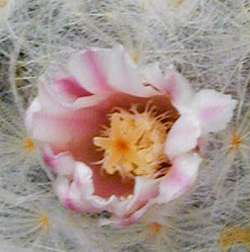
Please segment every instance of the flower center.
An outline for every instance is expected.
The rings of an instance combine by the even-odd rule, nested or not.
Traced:
[[[164,151],[164,145],[167,133],[173,122],[168,121],[169,113],[166,112],[162,114],[157,113],[156,107],[152,106],[151,102],[148,102],[145,109],[142,112],[138,110],[138,106],[133,106],[128,110],[121,108],[117,108],[113,113],[109,114],[110,126],[105,128],[105,129],[101,134],[101,136],[94,137],[94,143],[100,150],[104,152],[103,158],[101,161],[102,167],[106,173],[112,175],[118,172],[122,177],[133,178],[136,176],[144,176],[155,177],[169,163]]]
[[[128,153],[129,149],[129,144],[126,142],[127,141],[121,138],[118,138],[116,142],[115,143],[115,147],[118,151],[119,152],[123,155],[127,155],[125,154]]]

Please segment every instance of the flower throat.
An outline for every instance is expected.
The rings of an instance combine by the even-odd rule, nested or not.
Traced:
[[[173,123],[172,121],[167,119],[171,117],[168,112],[158,114],[155,106],[148,102],[143,112],[139,112],[138,107],[134,105],[128,110],[117,108],[114,112],[109,115],[110,126],[105,128],[105,129],[101,134],[101,136],[94,137],[94,143],[100,150],[104,152],[103,158],[100,162],[104,171],[108,174],[112,175],[118,172],[123,178],[133,178],[137,176],[157,177],[168,164],[168,160],[164,152],[164,145],[168,131]]]

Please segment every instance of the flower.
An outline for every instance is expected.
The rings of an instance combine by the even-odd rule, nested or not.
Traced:
[[[51,79],[41,78],[38,94],[28,109],[26,115],[26,126],[32,138],[36,140],[43,153],[45,162],[57,177],[54,183],[55,192],[64,206],[80,213],[84,212],[97,213],[104,211],[111,212],[112,218],[106,221],[121,227],[138,221],[152,204],[160,204],[172,201],[187,191],[195,181],[201,161],[198,151],[198,143],[203,135],[223,129],[232,117],[236,103],[229,95],[225,95],[212,90],[202,90],[195,94],[184,77],[171,68],[163,75],[157,63],[141,67],[137,66],[128,55],[122,46],[117,46],[112,49],[103,49],[91,48],[72,55],[66,68],[59,72]]]

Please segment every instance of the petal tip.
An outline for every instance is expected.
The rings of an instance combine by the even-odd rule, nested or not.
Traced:
[[[211,132],[216,132],[224,129],[229,121],[232,119],[234,110],[237,104],[236,100],[232,99],[231,95],[222,94],[214,90],[204,89],[195,95],[192,107],[199,120],[201,124],[203,133],[205,134]]]

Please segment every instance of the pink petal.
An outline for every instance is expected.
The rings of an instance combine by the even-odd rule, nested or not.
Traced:
[[[105,49],[104,50],[100,49],[88,49],[79,54],[74,55],[70,60],[69,65],[69,70],[71,73],[78,81],[83,86],[90,92],[96,94],[101,94],[107,92],[112,92],[113,90],[108,81],[105,63],[109,65],[110,57],[109,54],[109,50]],[[105,60],[109,59],[106,63]]]
[[[99,107],[93,107],[92,102],[96,103],[101,103],[97,99],[90,97],[78,98],[74,103],[67,101],[47,85],[41,83],[39,90],[39,96],[32,103],[26,113],[25,123],[30,135],[37,140],[46,143],[54,145],[72,145],[82,143],[98,132],[105,121],[104,115],[104,111],[101,106]],[[104,96],[101,100],[106,99]],[[86,102],[87,99],[87,104],[81,104]],[[92,101],[88,99],[92,99]]]
[[[54,184],[54,189],[60,200],[63,203],[64,207],[68,208],[79,213],[84,212],[94,213],[97,212],[101,212],[111,208],[110,205],[116,205],[119,201],[114,195],[108,199],[103,198],[98,196],[94,194],[94,186],[92,174],[93,174],[91,169],[83,163],[75,161],[73,169],[74,171],[72,178],[64,176],[58,176]]]
[[[43,157],[45,163],[51,170],[52,171],[58,175],[63,175],[68,176],[73,174],[74,172],[75,166],[75,162],[73,158],[70,153],[62,153],[55,155],[52,150],[52,149],[47,146],[48,147],[44,148]]]
[[[113,214],[113,219],[110,221],[119,226],[124,226],[136,222],[144,213],[153,202],[153,199],[157,197],[159,193],[159,186],[158,181],[140,177],[136,177],[136,184],[133,195],[127,198],[119,198],[114,195],[108,198],[101,197],[95,194],[95,184],[93,180],[93,170],[81,162],[77,162],[72,160],[71,164],[72,166],[73,174],[72,178],[63,175],[59,175],[54,185],[56,193],[65,207],[78,212],[97,212],[108,211]],[[62,156],[57,158],[63,161]]]
[[[165,145],[165,152],[170,159],[189,151],[193,149],[197,146],[197,141],[201,134],[201,129],[199,123],[199,122],[195,117],[190,114],[184,114],[175,122],[168,134],[167,139]]]
[[[57,115],[61,114],[70,113],[74,110],[81,109],[87,107],[91,107],[98,104],[99,103],[107,98],[107,96],[90,95],[88,96],[81,97],[77,99],[69,99],[69,95],[65,96],[65,94],[60,90],[56,89],[57,85],[50,85],[44,82],[40,82],[39,86],[38,99],[39,102],[43,110],[51,114],[53,114],[52,113]]]
[[[54,184],[54,189],[60,201],[61,201],[65,208],[67,208],[77,212],[81,212],[81,207],[80,209],[81,201],[81,200],[79,196],[79,192],[73,193],[72,190],[70,181],[67,178],[67,177],[62,176],[58,176]]]
[[[178,157],[173,160],[173,164],[169,172],[162,180],[160,184],[160,194],[158,198],[158,203],[165,203],[169,201],[173,200],[181,195],[187,191],[194,182],[195,178],[197,177],[198,171],[199,166],[202,161],[198,154],[194,153],[189,153]]]
[[[73,192],[75,191],[76,195],[80,193],[81,199],[81,206],[82,212],[96,212],[109,211],[111,211],[115,208],[111,206],[114,206],[122,202],[119,198],[114,195],[112,195],[108,198],[104,198],[97,195],[95,186],[93,170],[86,166],[79,166],[76,167],[72,185]],[[112,187],[111,183],[109,186]]]
[[[91,93],[96,94],[103,94],[113,92],[121,92],[137,96],[148,96],[152,95],[152,90],[147,89],[142,85],[140,76],[135,65],[127,54],[122,46],[118,46],[112,49],[100,49],[94,48],[86,50],[79,54],[73,56],[69,63],[69,71],[83,87]]]
[[[224,129],[226,125],[231,119],[233,115],[233,111],[236,105],[236,101],[232,99],[230,95],[225,95],[217,92],[213,90],[202,90],[194,96],[194,100],[192,104],[192,107],[197,116],[200,121],[203,133],[214,132]]]
[[[174,70],[168,70],[166,73],[164,80],[158,83],[158,88],[163,91],[168,93],[172,102],[175,106],[180,112],[185,111],[185,106],[188,106],[191,100],[193,94],[190,86],[187,80],[180,74]]]
[[[59,91],[60,92],[64,94],[64,95],[74,99],[78,98],[93,95],[86,90],[72,77],[63,77],[65,78],[60,78],[56,80],[55,80],[54,84]]]
[[[92,180],[92,172],[89,167],[82,163],[78,162],[73,162],[74,167],[73,168],[74,172],[72,180],[64,176],[59,176],[56,181],[54,185],[54,189],[60,200],[63,203],[64,207],[68,208],[74,211],[81,212],[96,212],[97,210],[93,205],[90,199],[94,191]]]
[[[32,127],[30,133],[33,138],[37,140],[45,143],[49,143],[55,145],[71,145],[78,144],[87,139],[89,139],[89,134],[95,132],[100,126],[96,124],[97,120],[99,113],[95,110],[84,113],[79,111],[74,112],[70,115],[54,115],[42,112],[37,112],[33,114],[32,121]]]
[[[38,89],[38,94],[37,98],[41,106],[43,111],[49,111],[47,112],[59,115],[57,114],[62,114],[68,111],[67,106],[68,100],[65,100],[64,97],[57,92],[55,92],[55,89],[51,86],[45,82],[41,81],[39,84]]]
[[[132,180],[127,180],[123,179],[117,174],[111,176],[102,171],[100,165],[95,165],[95,162],[101,159],[100,152],[97,153],[93,145],[92,146],[92,141],[87,139],[85,143],[84,139],[81,143],[72,142],[69,146],[62,145],[59,149],[58,146],[54,147],[53,153],[47,146],[45,149],[44,159],[45,163],[49,166],[52,171],[60,175],[72,175],[75,171],[75,159],[83,162],[91,168],[93,184],[96,195],[106,199],[113,195],[118,197],[123,196],[123,197],[132,193],[133,193],[134,183]],[[82,138],[85,136],[81,136]],[[72,153],[74,156],[73,158]]]

